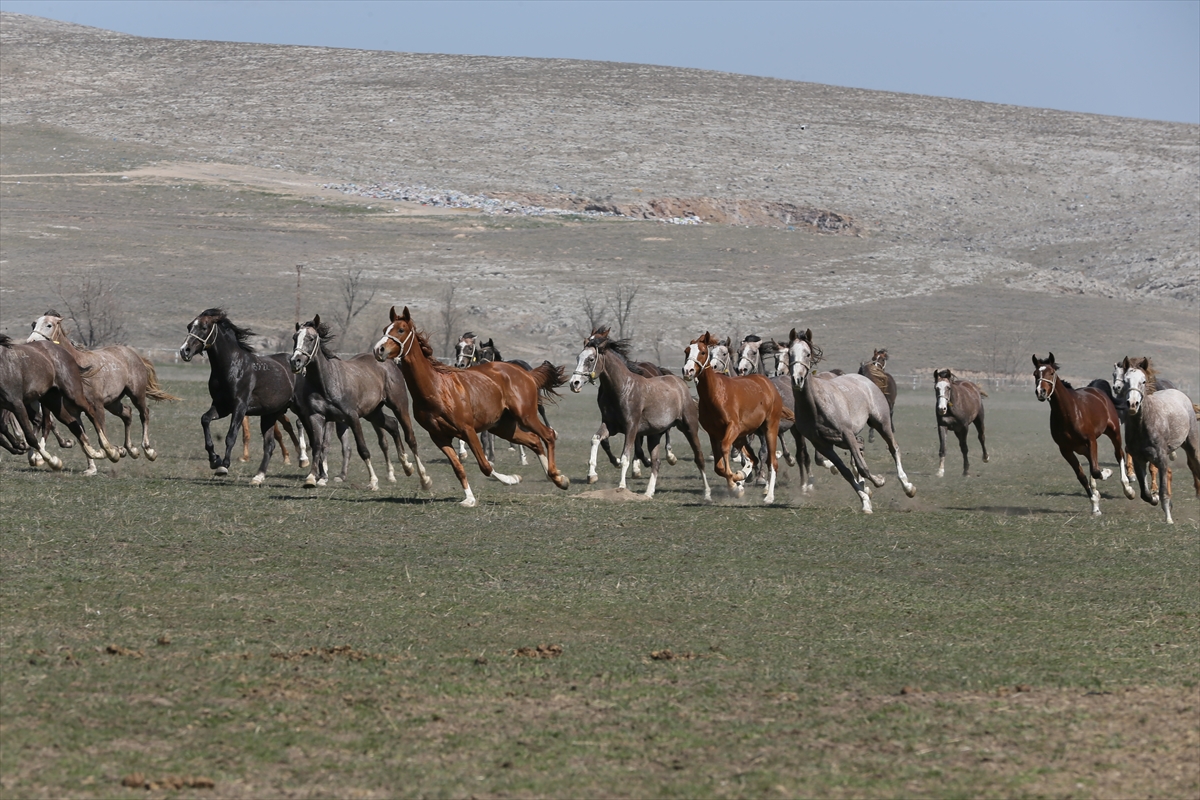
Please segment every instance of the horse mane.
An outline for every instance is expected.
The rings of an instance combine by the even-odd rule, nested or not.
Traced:
[[[616,340],[607,338],[607,335],[600,335],[595,333],[585,342],[585,347],[594,347],[598,353],[602,353],[610,351],[614,352],[623,358],[628,364],[630,361],[629,353],[632,345],[629,339],[622,339]]]
[[[873,360],[871,362],[860,365],[859,374],[867,377],[886,395],[888,388],[888,376],[884,369],[880,368]]]
[[[251,353],[255,353],[255,348],[248,343],[249,338],[256,335],[251,329],[238,326],[228,319],[225,311],[220,308],[210,308],[202,312],[200,316],[214,318],[214,323],[226,330],[234,334],[237,343],[242,350]]]
[[[13,342],[10,336],[4,334],[0,334],[0,347],[8,348],[12,346]]]
[[[1146,377],[1146,394],[1152,394],[1159,388],[1157,377],[1157,373],[1151,362],[1150,357],[1144,357],[1140,359],[1140,366],[1134,367],[1142,370]]]
[[[435,372],[446,373],[457,373],[459,370],[443,363],[434,356],[432,348],[428,340],[428,336],[424,331],[418,330],[414,327],[413,330],[418,345]]]
[[[743,338],[743,343],[752,342],[750,343],[763,341],[758,335],[750,334]]]
[[[323,356],[328,360],[337,360],[338,356],[328,347],[337,336],[331,332],[329,324],[323,321],[316,325],[312,320],[301,323],[301,327],[315,328],[319,338],[319,345]]]
[[[476,334],[472,331],[467,331],[460,336],[460,341],[467,339],[472,339],[476,338]]]

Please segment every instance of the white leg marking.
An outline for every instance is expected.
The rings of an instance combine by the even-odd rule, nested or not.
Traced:
[[[645,494],[646,497],[651,498],[654,496],[657,478],[657,473],[651,472],[647,488]]]
[[[599,480],[596,470],[597,455],[601,440],[598,435],[594,435],[591,440],[591,446],[588,465],[587,483],[591,484],[595,483]]]
[[[465,496],[464,500],[460,503],[461,506],[469,508],[476,506],[476,499],[469,485],[464,487]]]
[[[518,475],[513,475],[503,474],[493,470],[491,477],[506,485],[515,485],[521,481],[521,477]]]
[[[619,460],[620,468],[620,480],[617,488],[623,489],[627,488],[626,483],[626,478],[629,465],[628,460],[623,453]]]
[[[774,501],[774,494],[776,479],[776,470],[773,466],[769,468],[769,475],[768,484],[764,500],[764,504],[772,504]]]
[[[367,458],[365,461],[370,477],[368,489],[375,492],[378,488],[378,478],[374,469],[371,459]]]

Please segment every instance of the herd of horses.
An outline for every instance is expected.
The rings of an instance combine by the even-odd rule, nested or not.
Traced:
[[[393,306],[382,336],[369,352],[341,359],[331,349],[332,334],[320,316],[296,325],[292,353],[258,354],[248,342],[254,332],[233,323],[222,309],[210,307],[192,320],[178,353],[185,362],[205,353],[210,364],[210,406],[200,418],[210,466],[216,475],[227,475],[239,431],[248,436],[249,417],[259,417],[264,453],[251,485],[263,484],[282,427],[297,446],[308,486],[327,484],[330,428],[342,444],[344,479],[352,443],[366,466],[371,490],[379,484],[361,421],[373,427],[390,481],[395,481],[389,441],[406,475],[417,473],[424,490],[433,484],[418,453],[413,418],[448,459],[462,487],[465,507],[477,504],[462,461],[468,448],[484,475],[510,485],[522,478],[495,470],[494,437],[534,453],[553,484],[565,490],[571,483],[555,464],[556,435],[544,408],[565,384],[577,394],[587,382],[598,385],[599,426],[591,441],[587,482],[597,482],[597,452],[602,446],[625,489],[628,470],[650,469],[645,496],[655,495],[661,456],[675,464],[669,434],[675,429],[685,438],[703,482],[705,501],[712,499],[701,433],[707,434],[714,470],[734,497],[743,497],[747,481],[764,485],[764,503],[773,503],[780,456],[800,467],[802,492],[813,490],[813,461],[843,476],[869,514],[872,490],[885,484],[864,459],[863,430],[882,438],[895,464],[897,478],[909,498],[917,492],[905,473],[892,422],[897,383],[886,370],[887,350],[876,350],[855,374],[817,370],[823,355],[810,330],[792,330],[785,342],[748,335],[737,347],[706,332],[688,343],[681,371],[631,359],[629,343],[598,327],[587,338],[569,377],[564,367],[504,360],[493,342],[468,333],[459,338],[454,365],[440,363],[406,307],[399,314]],[[38,317],[26,343],[0,336],[0,447],[60,470],[63,462],[45,449],[49,434],[70,446],[53,425],[56,418],[77,438],[93,475],[99,458],[158,457],[149,440],[149,400],[177,400],[160,388],[151,362],[124,345],[84,350],[71,342],[57,311]],[[1144,501],[1160,505],[1171,523],[1170,461],[1181,447],[1200,495],[1200,407],[1156,374],[1148,358],[1127,358],[1114,366],[1113,382],[1098,380],[1079,390],[1060,378],[1053,352],[1045,359],[1033,356],[1035,395],[1050,406],[1050,432],[1099,516],[1098,482],[1112,473],[1099,467],[1098,438],[1107,436],[1114,450],[1125,495],[1133,499],[1135,480]],[[986,463],[983,389],[945,369],[935,371],[935,409],[939,439],[938,477],[944,476],[947,431],[956,434],[968,474],[968,433],[974,427]],[[124,445],[114,445],[105,433],[105,410],[123,419]],[[212,421],[232,417],[222,452],[213,442]],[[143,429],[140,447],[131,440],[132,413],[125,400],[137,408]],[[93,448],[82,423],[90,419],[101,449]],[[608,440],[617,433],[625,438],[618,457]],[[791,432],[795,458],[781,437]],[[288,412],[300,418],[299,432],[289,423]]]

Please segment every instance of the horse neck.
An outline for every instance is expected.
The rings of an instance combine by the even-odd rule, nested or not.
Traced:
[[[73,355],[78,355],[82,353],[81,348],[76,347],[67,334],[61,322],[56,322],[52,330],[52,337],[54,342],[61,346]]]
[[[209,359],[213,370],[227,367],[235,363],[247,360],[251,354],[243,350],[235,335],[232,331],[218,325],[217,332],[212,345],[208,349]]]
[[[1079,403],[1078,391],[1066,385],[1056,373],[1052,396],[1050,400],[1052,410],[1064,415],[1068,415],[1078,407]]]
[[[619,394],[631,381],[633,374],[625,360],[618,354],[607,350],[600,353],[597,365],[601,391],[609,391]]]
[[[439,375],[424,352],[414,330],[412,334],[413,340],[409,350],[400,361],[400,366],[402,374],[415,403],[419,399],[423,400],[434,395],[440,382]]]

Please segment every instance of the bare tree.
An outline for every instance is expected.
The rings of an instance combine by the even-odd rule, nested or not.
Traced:
[[[616,287],[613,297],[613,310],[616,318],[618,339],[627,339],[631,337],[633,332],[632,319],[633,306],[640,287],[636,284],[623,284]]]
[[[74,320],[77,333],[83,346],[90,348],[110,344],[121,344],[126,338],[123,306],[117,292],[118,284],[99,275],[88,273],[80,280],[65,281],[61,276],[51,286],[55,295],[66,308],[68,317]]]
[[[364,269],[353,269],[348,266],[338,279],[338,286],[340,294],[340,302],[332,315],[344,342],[348,337],[348,332],[356,317],[362,312],[375,296],[378,286],[377,281],[368,278]]]
[[[599,302],[590,295],[585,293],[582,302],[582,309],[584,316],[582,322],[587,328],[583,333],[585,337],[589,335],[604,324],[604,317],[607,310],[607,304]]]
[[[454,346],[457,342],[457,332],[462,325],[463,313],[455,304],[456,288],[454,284],[449,284],[440,295],[439,318],[441,326],[442,341],[443,345],[442,352],[447,358],[452,357]]]
[[[1012,330],[998,330],[993,330],[990,341],[986,345],[985,357],[987,373],[994,389],[1013,383],[1019,376],[1032,342],[1032,334],[1022,329]]]

